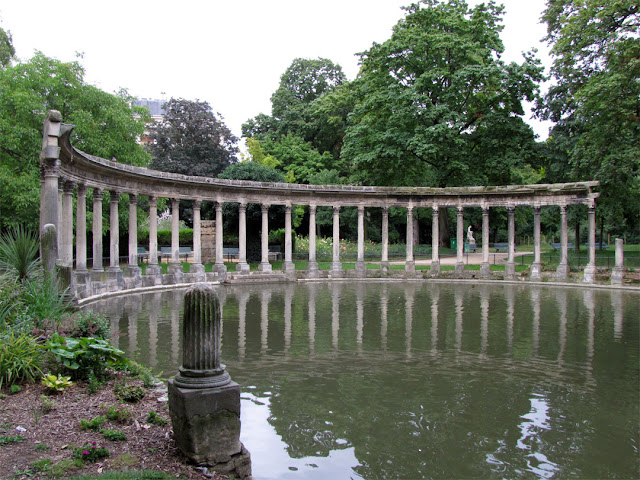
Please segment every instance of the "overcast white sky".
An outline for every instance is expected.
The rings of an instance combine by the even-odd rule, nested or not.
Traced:
[[[410,4],[411,0],[325,0],[321,2],[302,0],[244,0],[240,1],[196,0],[143,2],[138,0],[99,2],[82,1],[0,0],[0,26],[11,32],[18,57],[23,60],[30,58],[35,50],[64,61],[75,60],[75,52],[82,52],[87,81],[109,92],[123,87],[139,98],[180,98],[205,100],[224,117],[226,124],[240,137],[242,123],[261,112],[271,114],[270,96],[276,90],[281,76],[295,57],[313,58],[324,57],[340,64],[350,80],[358,73],[357,53],[368,49],[374,41],[382,42],[390,37],[392,26],[404,15],[401,6]],[[540,41],[545,33],[545,26],[538,23],[546,0],[497,0],[506,6],[503,35],[506,51],[503,59],[521,62],[521,53],[535,47],[546,66],[550,65],[545,44]],[[547,137],[549,124],[528,120],[542,140]],[[473,6],[481,0],[468,0]]]

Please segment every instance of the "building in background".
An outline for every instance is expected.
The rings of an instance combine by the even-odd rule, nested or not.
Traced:
[[[167,100],[141,98],[143,99],[138,99],[133,102],[133,106],[140,106],[147,107],[151,114],[152,119],[155,123],[162,121],[165,115],[165,111],[163,107]],[[145,134],[140,138],[139,143],[144,144],[149,142],[148,131],[145,131]]]

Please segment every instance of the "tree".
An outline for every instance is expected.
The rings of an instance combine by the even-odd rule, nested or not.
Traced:
[[[172,98],[163,106],[166,112],[165,117],[150,128],[150,151],[153,158],[151,165],[153,169],[187,175],[215,177],[231,164],[236,162],[237,146],[237,139],[225,124],[220,114],[214,114],[208,102]]]
[[[640,227],[640,147],[640,36],[640,8],[637,1],[627,0],[608,2],[593,0],[549,0],[542,19],[547,23],[547,41],[551,44],[554,58],[552,69],[556,82],[551,88],[540,111],[543,116],[557,123],[551,133],[550,147],[557,146],[552,168],[557,171],[566,171],[570,179],[592,179],[601,181],[601,194],[598,203],[612,231],[621,234],[627,229],[638,231]]]
[[[0,28],[0,67],[3,68],[9,66],[11,60],[15,58],[15,49],[13,45],[12,37],[11,33]]]
[[[150,157],[136,141],[144,132],[145,124],[150,118],[148,110],[131,106],[132,97],[124,90],[112,95],[86,83],[84,79],[84,70],[78,62],[65,63],[38,52],[29,60],[0,70],[0,186],[0,230],[20,224],[37,231],[38,222],[40,181],[39,174],[39,153],[42,143],[42,126],[47,110],[54,109],[61,111],[64,121],[75,125],[72,139],[75,146],[91,154],[129,164],[147,166]]]
[[[443,4],[435,0],[425,0],[405,8],[407,15],[397,23],[390,39],[381,44],[374,43],[369,50],[361,54],[361,71],[353,86],[356,93],[355,105],[346,133],[342,156],[352,170],[360,172],[360,182],[372,184],[447,186],[512,183],[515,169],[530,169],[530,164],[536,162],[533,131],[524,123],[522,101],[536,99],[542,68],[532,53],[525,54],[523,64],[506,64],[499,58],[504,48],[500,36],[503,8],[492,3],[471,8],[462,0],[450,0]]]

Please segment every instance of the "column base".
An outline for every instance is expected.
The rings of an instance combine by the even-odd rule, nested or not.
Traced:
[[[530,272],[530,279],[538,281],[541,280],[542,266],[540,263],[534,263],[531,265]]]
[[[156,286],[162,284],[162,271],[161,267],[157,264],[150,264],[146,266],[145,274],[142,279],[143,286]]]
[[[389,275],[391,270],[389,261],[382,261],[380,265],[380,269],[382,274],[385,275]]]
[[[183,283],[184,277],[184,271],[183,266],[179,263],[170,263],[167,269],[167,273],[169,277],[168,281],[166,283],[172,284],[176,284]]]
[[[611,274],[611,284],[616,285],[620,285],[623,283],[624,275],[624,271],[623,267],[614,267]]]
[[[584,270],[582,280],[583,283],[587,283],[591,284],[595,282],[595,278],[596,270],[595,265],[587,265]]]
[[[215,263],[212,268],[212,271],[217,274],[218,278],[218,281],[222,282],[226,279],[227,273],[227,268],[225,264],[223,263]]]
[[[126,289],[136,288],[142,286],[142,272],[141,268],[136,265],[130,265],[125,268],[123,273],[124,281],[124,285]]]
[[[405,272],[406,276],[410,277],[415,276],[416,272],[415,267],[415,262],[413,261],[406,261],[405,264]]]
[[[340,278],[343,276],[342,265],[340,262],[332,262],[331,267],[331,269],[329,273],[329,276],[333,278]]]
[[[430,276],[435,277],[439,276],[441,272],[440,264],[440,260],[435,260],[437,261],[432,261],[430,268]]]
[[[455,265],[455,273],[458,275],[463,275],[465,272],[465,264],[462,262],[457,262]]]
[[[258,266],[258,271],[262,272],[269,273],[273,271],[272,266],[269,262],[261,262]]]
[[[195,263],[190,266],[189,273],[190,274],[194,275],[196,277],[196,281],[200,282],[204,282],[205,280],[205,266],[200,263]]]
[[[319,278],[320,274],[319,273],[319,269],[317,261],[309,261],[308,264],[308,277],[311,278]]]
[[[122,289],[124,285],[123,278],[123,271],[118,267],[109,267],[107,271],[107,280],[113,284],[113,288],[117,291]]]
[[[508,262],[505,266],[505,278],[511,279],[515,277],[516,269],[515,263],[513,262]]]
[[[355,265],[355,269],[356,275],[357,277],[362,278],[366,277],[367,270],[366,265],[364,261],[357,261]]]
[[[250,272],[250,268],[249,264],[245,261],[246,262],[240,262],[236,264],[236,272],[240,273],[241,274],[247,274]]]
[[[282,269],[282,271],[286,273],[295,272],[295,265],[293,262],[289,261],[285,261],[283,264]]]
[[[486,278],[491,277],[492,275],[491,267],[489,262],[482,262],[480,268],[480,273],[481,277]]]
[[[91,279],[91,275],[89,271],[85,269],[85,270],[75,270],[76,288],[76,296],[79,298],[84,298],[89,296]]]
[[[567,263],[562,263],[564,264],[559,264],[557,268],[556,269],[556,280],[566,280],[568,276],[569,271],[569,267]]]

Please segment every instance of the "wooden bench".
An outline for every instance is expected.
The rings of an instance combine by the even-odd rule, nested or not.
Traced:
[[[142,262],[146,260],[148,264],[149,258],[149,252],[145,249],[147,248],[143,247],[138,246],[137,249],[137,253],[138,261]]]
[[[192,249],[188,245],[184,247],[179,247],[179,251],[178,253],[179,259],[184,259],[182,260],[187,261],[189,256],[192,254]],[[165,258],[170,259],[172,258],[172,247],[161,247],[161,258]]]
[[[223,247],[223,258],[230,260],[239,258],[239,248],[235,247]]]
[[[495,243],[494,242],[493,247],[496,251],[497,252],[502,251],[500,250],[508,251],[509,247],[509,244],[507,243]],[[518,250],[517,249],[514,245],[514,251]]]
[[[607,249],[608,247],[608,245],[604,242],[602,242],[602,244],[599,242],[594,242],[595,248],[598,249],[602,248],[603,249]],[[589,245],[587,242],[586,246],[588,247]]]
[[[473,252],[475,253],[478,249],[478,247],[476,243],[466,243],[465,241],[464,246],[464,252],[466,253]]]

